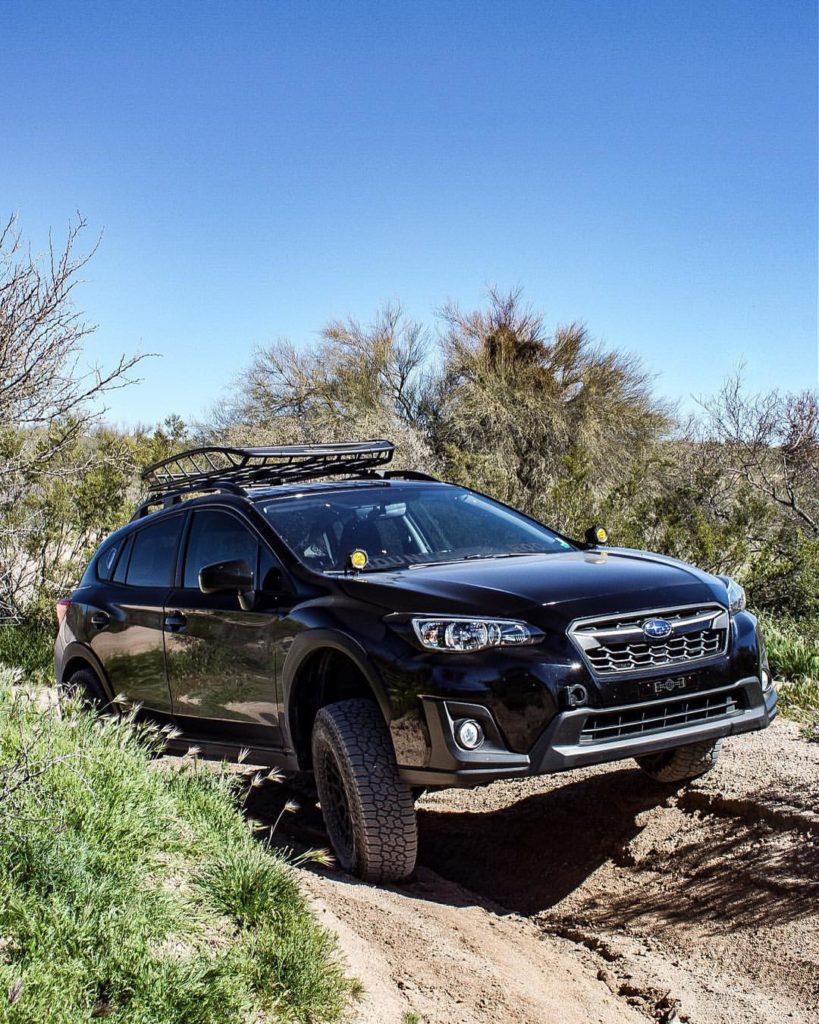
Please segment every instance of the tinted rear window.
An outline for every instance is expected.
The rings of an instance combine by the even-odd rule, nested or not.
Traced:
[[[169,587],[173,584],[177,545],[183,517],[176,515],[143,528],[134,535],[133,547],[127,571],[126,583],[131,586],[154,587]]]

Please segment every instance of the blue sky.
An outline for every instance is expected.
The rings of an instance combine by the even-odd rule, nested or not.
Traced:
[[[383,302],[400,300],[410,316],[432,322],[434,309],[450,299],[468,308],[481,302],[488,284],[521,288],[550,324],[581,319],[604,345],[637,352],[657,378],[658,391],[677,400],[712,391],[742,361],[752,387],[803,388],[817,384],[817,15],[814,0],[562,0],[558,2],[221,2],[67,2],[1,0],[3,115],[0,137],[0,211],[18,211],[23,232],[38,248],[79,209],[103,238],[77,299],[99,329],[87,347],[89,359],[107,360],[140,347],[163,355],[142,365],[143,384],[110,396],[112,420],[151,422],[166,415],[201,416],[260,344],[282,336],[307,344],[326,320],[348,314],[366,321]]]

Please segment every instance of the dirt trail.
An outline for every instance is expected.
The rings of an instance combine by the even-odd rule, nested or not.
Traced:
[[[806,743],[792,724],[779,722],[766,732],[729,740],[717,770],[686,789],[659,788],[628,763],[464,791],[447,791],[426,796],[418,805],[422,856],[416,881],[385,890],[357,883],[341,873],[304,872],[304,881],[326,922],[339,933],[342,949],[368,991],[358,1017],[360,1024],[403,1024],[409,1011],[428,1024],[529,1024],[589,1022],[689,1021],[693,1024],[787,1024],[819,1021],[819,744]],[[324,843],[318,813],[300,814],[294,842]],[[283,798],[266,787],[256,817]]]
[[[421,867],[417,880],[399,890],[387,890],[316,875],[304,879],[324,922],[337,932],[352,972],[364,982],[366,992],[356,1024],[402,1024],[409,1010],[429,1024],[464,1024],[562,1022],[569,1024],[632,1024],[639,1019],[596,979],[594,964],[584,964],[566,951],[566,941],[543,936],[535,925],[521,917],[491,911],[464,890]]]

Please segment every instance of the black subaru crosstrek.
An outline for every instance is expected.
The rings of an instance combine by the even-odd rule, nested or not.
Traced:
[[[369,880],[396,880],[411,874],[416,858],[415,794],[422,788],[474,785],[632,757],[659,782],[678,782],[702,774],[715,764],[723,736],[766,727],[775,715],[776,695],[759,631],[738,584],[664,556],[605,546],[605,531],[594,529],[579,543],[482,494],[417,473],[384,470],[394,451],[389,441],[251,449],[208,448],[186,452],[148,468],[143,475],[153,493],[130,522],[100,545],[74,594],[58,603],[57,682],[102,707],[122,695],[156,720],[172,723],[207,756],[231,758],[247,747],[250,762],[313,772],[327,831],[341,866]]]

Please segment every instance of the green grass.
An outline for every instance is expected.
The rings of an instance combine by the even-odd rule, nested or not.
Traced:
[[[28,677],[42,679],[53,672],[53,661],[54,639],[56,628],[50,629],[35,621],[14,624],[8,623],[0,624],[0,665],[19,669]]]
[[[773,616],[768,614],[760,616],[760,624],[767,648],[772,671],[779,684],[779,707],[784,715],[802,723],[809,738],[819,741],[819,621]]]
[[[162,735],[126,720],[97,720],[77,707],[42,709],[36,697],[13,687],[9,671],[0,674],[0,1023],[5,1024],[78,1024],[100,1016],[122,1024],[280,1024],[313,1024],[343,1020],[354,990],[337,961],[334,939],[313,920],[290,865],[256,841],[237,803],[237,787],[228,774],[187,758],[176,766],[151,764]]]

